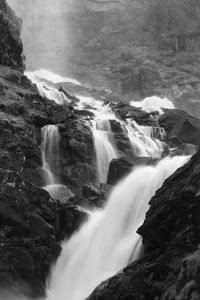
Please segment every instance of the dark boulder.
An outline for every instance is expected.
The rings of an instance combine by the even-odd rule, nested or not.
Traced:
[[[150,158],[148,157],[140,157],[132,158],[131,160],[125,157],[120,157],[122,158],[113,159],[110,164],[109,167],[108,175],[107,180],[107,184],[115,185],[117,182],[123,178],[132,171],[133,168],[139,165],[144,165],[155,164],[157,160],[157,159]]]
[[[166,132],[168,140],[172,142],[173,144],[178,145],[182,144],[183,143],[187,143],[197,145],[199,145],[200,141],[200,119],[199,119],[188,114],[187,112],[175,109],[171,110],[166,110],[164,114],[160,116],[159,122],[160,126],[164,128]]]
[[[131,119],[135,121],[140,125],[149,126],[155,126],[156,124],[154,120],[150,114],[146,112],[139,108],[126,104],[118,104],[113,107],[113,110],[116,112],[117,116],[124,120],[125,119]]]
[[[113,185],[129,173],[130,173],[133,167],[133,162],[130,161],[125,158],[119,158],[117,159],[113,159],[110,164],[109,167],[108,175],[107,180],[107,184],[109,184]]]
[[[119,122],[116,120],[110,120],[110,124],[112,132],[115,133],[123,133],[124,132],[120,123],[121,122]]]
[[[75,193],[82,193],[82,186],[86,183],[90,182],[94,182],[95,178],[96,167],[95,162],[95,154],[93,142],[93,138],[91,130],[89,126],[84,122],[80,119],[69,119],[68,121],[63,123],[59,125],[60,139],[60,176],[62,181]]]
[[[82,198],[79,197],[76,201],[82,206],[88,208],[102,208],[105,204],[111,189],[111,185],[107,184],[105,184],[99,183],[101,184],[94,183],[90,183],[83,186],[82,194]]]

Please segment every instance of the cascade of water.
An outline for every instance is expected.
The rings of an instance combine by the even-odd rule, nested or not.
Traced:
[[[64,93],[57,90],[53,85],[54,84],[62,82],[67,82],[72,83],[77,85],[81,84],[76,80],[65,77],[58,75],[46,70],[38,70],[40,71],[29,72],[25,72],[25,75],[36,85],[39,92],[42,97],[45,97],[51,100],[54,100],[56,103],[61,105],[65,103],[69,103],[70,101],[69,100]]]
[[[42,153],[43,167],[46,185],[44,188],[47,192],[48,191],[52,198],[57,199],[58,199],[63,202],[67,202],[66,201],[74,196],[68,188],[64,185],[60,184],[58,176],[57,178],[54,173],[56,168],[58,169],[59,167],[59,145],[60,139],[59,130],[57,125],[48,125],[42,128],[42,135],[43,139],[42,146]]]
[[[55,168],[59,168],[59,144],[60,138],[58,126],[54,125],[48,125],[42,128],[42,135],[43,141],[41,146],[42,150],[42,154],[43,166],[44,173],[46,185],[44,189],[48,191],[53,198],[58,196],[60,192],[62,187],[63,186],[59,184],[59,181],[54,174],[53,170],[55,170]],[[63,194],[63,189],[62,192]]]
[[[164,129],[164,128],[157,126],[142,126],[138,125],[134,120],[132,123],[134,126],[138,131],[139,132],[144,135],[153,139],[162,140],[160,141],[164,140],[164,138],[166,134],[165,130]]]
[[[137,259],[140,254],[141,244],[141,240],[136,231],[143,221],[148,207],[148,203],[158,188],[160,188],[164,180],[173,173],[176,169],[184,164],[188,158],[184,157],[176,157],[172,158],[166,158],[161,161],[154,167],[150,166],[140,167],[132,172],[126,179],[118,184],[113,190],[106,206],[103,211],[97,211],[92,213],[88,220],[78,233],[75,234],[68,242],[64,243],[61,255],[53,271],[48,290],[48,300],[64,300],[68,299],[73,300],[82,300],[86,298],[100,282],[115,274],[124,267],[132,260]]]
[[[111,160],[118,157],[117,151],[113,145],[112,138],[112,133],[109,120],[98,120],[100,121],[93,122],[92,130],[94,139],[94,143],[95,147],[96,157],[98,176],[98,182],[106,183],[109,167]]]
[[[128,121],[125,125],[125,128],[133,149],[134,155],[136,156],[151,157],[160,158],[162,155],[163,149],[163,145],[161,141],[157,138],[156,134],[154,139],[154,129],[153,127],[139,126],[136,122],[132,122]],[[163,132],[161,128],[160,130],[162,132]]]

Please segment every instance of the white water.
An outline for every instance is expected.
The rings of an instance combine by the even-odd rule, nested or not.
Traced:
[[[53,199],[59,199],[60,202],[65,203],[70,199],[74,197],[74,195],[65,185],[59,184],[51,184],[44,187],[44,189],[50,194]]]
[[[53,169],[52,162],[54,162],[58,165],[59,155],[59,144],[60,138],[58,126],[54,125],[48,125],[42,128],[42,136],[43,140],[42,145],[42,154],[43,166],[45,177],[46,185],[52,185],[56,184],[56,179],[53,173]]]
[[[135,122],[130,122],[129,120],[125,126],[127,133],[135,156],[142,157],[150,157],[159,158],[162,156],[163,148],[163,143],[158,139],[159,135],[155,134],[154,133],[154,127],[146,126],[140,126]],[[163,132],[162,129],[159,129],[159,132]]]
[[[156,167],[141,167],[135,170],[125,179],[114,188],[104,210],[94,212],[78,233],[73,236],[70,240],[63,244],[62,253],[53,271],[51,279],[48,288],[48,295],[47,300],[83,300],[92,292],[99,283],[115,274],[132,261],[139,257],[141,248],[141,237],[135,232],[143,221],[148,207],[148,203],[158,188],[160,188],[164,180],[187,161],[187,157],[176,157],[172,158],[164,158]]]
[[[72,83],[76,85],[81,85],[81,83],[75,79],[70,78],[68,77],[64,77],[58,74],[56,74],[48,70],[42,69],[31,72],[26,72],[26,76],[30,76],[38,79],[39,80],[43,80],[51,82],[55,84],[58,83],[64,83],[62,82]]]
[[[93,136],[96,155],[96,160],[98,179],[97,177],[98,182],[106,182],[106,178],[108,173],[109,165],[112,159],[119,157],[119,155],[116,149],[112,136],[112,132],[109,126],[109,120],[117,120],[125,130],[125,134],[127,134],[135,156],[141,156],[161,158],[163,150],[163,143],[159,140],[163,140],[165,134],[163,129],[159,127],[140,126],[134,121],[128,120],[125,122],[117,117],[110,107],[102,102],[90,97],[78,95],[80,101],[77,105],[77,109],[86,109],[90,111],[94,114],[94,121],[92,122],[91,129]],[[64,93],[58,91],[53,85],[54,83],[58,83],[62,81],[69,82],[76,84],[81,84],[78,81],[58,75],[46,70],[38,70],[40,71],[26,72],[26,76],[37,85],[40,95],[53,100],[60,105],[70,102]],[[157,110],[161,111],[161,107],[169,107],[173,104],[168,100],[154,96],[143,100],[142,102],[131,102],[139,107],[138,103],[141,103],[141,108],[151,107],[153,111]],[[100,124],[104,124],[104,128],[100,125]]]
[[[43,187],[46,191],[48,191],[52,198],[59,199],[63,202],[67,201],[72,195],[66,186],[59,184],[59,178],[57,178],[54,174],[55,168],[59,168],[59,145],[60,139],[59,130],[57,125],[48,125],[42,128],[42,135],[43,141],[41,146],[42,150],[42,157],[44,174],[46,185],[47,186]]]
[[[174,158],[165,158],[155,167],[139,167],[113,189],[106,206],[103,210],[91,213],[88,220],[82,227],[80,231],[73,236],[70,240],[63,244],[63,248],[62,253],[53,271],[48,287],[48,293],[47,300],[83,300],[97,287],[99,283],[115,274],[132,261],[140,257],[141,251],[141,239],[136,232],[139,226],[143,223],[147,209],[148,211],[148,203],[158,188],[162,185],[163,181],[188,159],[185,157],[176,157]],[[97,160],[98,178],[99,182],[105,182],[110,161],[118,156],[114,143],[109,120],[113,119],[119,122],[125,130],[132,145],[134,155],[141,156],[156,157],[160,158],[163,151],[163,146],[162,141],[165,132],[160,128],[140,126],[135,122],[129,120],[126,122],[118,119],[109,106],[105,105],[100,101],[88,97],[78,96],[80,100],[78,104],[78,109],[84,109],[86,106],[94,115],[94,119],[91,123],[91,129],[93,134]],[[56,158],[54,156],[56,152],[53,148],[57,144],[55,128],[51,127],[44,134],[44,156],[43,160],[49,184],[45,188],[51,193],[52,197],[57,197],[57,192],[61,198],[59,182],[54,177],[50,162]],[[67,201],[65,196],[64,194],[63,201]],[[45,143],[45,135],[48,142],[49,143]],[[40,94],[45,88],[43,85]],[[62,104],[60,100],[56,102]]]
[[[115,120],[119,122],[127,135],[130,141],[134,155],[141,157],[150,157],[161,158],[163,151],[163,143],[159,140],[163,140],[165,133],[163,128],[157,127],[144,126],[140,126],[134,121],[128,120],[125,122],[119,119],[114,113],[109,106],[101,102],[89,97],[78,96],[81,102],[78,105],[80,109],[84,109],[84,107],[90,105],[87,109],[93,112],[95,121],[92,124],[92,129],[94,140],[97,164],[98,174],[98,182],[106,182],[106,178],[108,173],[109,164],[113,158],[120,157],[116,150],[112,137],[112,133],[111,129],[109,125],[109,120]]]
[[[174,109],[174,105],[169,99],[165,98],[161,98],[157,96],[150,96],[152,97],[148,97],[141,101],[132,101],[131,104],[133,106],[141,108],[145,111],[149,113],[153,112],[157,112],[156,111],[160,114],[164,113],[163,112],[163,109]]]
[[[76,80],[61,76],[47,70],[41,70],[30,72],[25,72],[25,74],[32,82],[32,83],[36,84],[38,90],[41,96],[55,101],[56,103],[61,105],[65,103],[69,103],[70,101],[69,100],[63,92],[59,92],[54,86],[54,84],[63,82],[67,82],[72,83],[77,85],[81,84]]]
[[[107,182],[107,178],[109,167],[109,165],[112,160],[113,159],[118,157],[118,154],[116,149],[113,145],[112,138],[112,133],[109,120],[101,120],[99,121],[93,122],[93,128],[92,132],[93,132],[94,141],[96,156],[97,169],[98,173],[98,179],[97,177],[98,182],[102,183],[106,183]]]

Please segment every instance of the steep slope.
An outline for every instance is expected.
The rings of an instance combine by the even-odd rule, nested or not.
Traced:
[[[0,122],[0,251],[1,255],[0,264],[0,288],[9,286],[13,289],[28,295],[40,295],[44,294],[46,277],[49,272],[50,265],[55,261],[60,252],[60,241],[77,229],[85,214],[69,201],[65,203],[51,199],[50,195],[41,188],[44,184],[41,146],[41,128],[46,125],[62,123],[64,133],[66,124],[73,136],[73,130],[80,133],[82,126],[78,130],[73,121],[79,123],[73,111],[67,106],[60,106],[49,100],[40,96],[35,86],[23,75],[22,43],[20,38],[21,22],[7,5],[4,0],[0,0]],[[78,164],[80,159],[76,159],[77,153],[72,144],[69,151]],[[69,143],[70,135],[64,139]]]

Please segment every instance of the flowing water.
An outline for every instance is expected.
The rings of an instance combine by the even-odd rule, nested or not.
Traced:
[[[60,138],[58,126],[54,125],[48,125],[42,128],[42,136],[43,140],[42,145],[42,157],[44,173],[46,183],[47,187],[49,185],[54,185],[58,183],[56,178],[53,172],[53,170],[55,167],[55,165],[58,166],[59,160],[59,144]]]
[[[105,105],[103,102],[88,96],[78,95],[76,97],[80,100],[76,108],[81,110],[86,109],[93,113],[94,119],[91,123],[91,129],[93,137],[96,156],[97,174],[97,182],[105,183],[107,180],[107,176],[110,162],[115,158],[119,158],[119,154],[115,145],[112,131],[110,125],[110,120],[114,120],[120,123],[128,137],[131,145],[134,156],[161,158],[164,149],[164,145],[163,141],[165,133],[163,128],[147,126],[140,126],[134,121],[129,120],[125,121],[118,118],[109,105]],[[57,103],[61,105],[65,103],[69,103],[69,100],[64,93],[59,91],[55,88],[54,84],[62,82],[69,82],[75,85],[81,85],[80,82],[70,78],[58,75],[46,70],[38,70],[40,71],[26,72],[26,75],[37,87],[41,96],[54,100]],[[172,103],[168,100],[157,97],[149,97],[140,102],[135,102],[134,102],[138,107],[140,103],[142,108],[151,107],[153,110],[153,100],[155,100],[155,107],[154,111],[158,109],[162,113],[161,107],[172,107]]]
[[[61,105],[65,103],[69,103],[69,101],[65,94],[63,92],[59,92],[54,86],[53,84],[54,84],[62,82],[67,82],[79,85],[80,84],[78,81],[65,77],[55,74],[54,73],[44,69],[32,72],[25,72],[25,74],[32,82],[32,83],[36,84],[38,90],[41,96],[51,100],[54,100],[57,104]]]
[[[140,257],[142,247],[141,238],[136,232],[139,226],[143,223],[150,199],[161,186],[166,178],[187,161],[187,157],[163,158],[156,166],[141,166],[135,169],[123,180],[114,187],[104,208],[90,213],[88,219],[79,231],[73,235],[71,239],[63,243],[61,255],[53,268],[47,287],[47,300],[83,300],[104,280],[115,274],[132,261]],[[78,109],[88,108],[94,115],[91,125],[94,142],[98,175],[98,182],[105,182],[110,161],[119,156],[115,143],[109,120],[114,120],[120,123],[131,144],[134,156],[156,157],[161,158],[164,147],[163,140],[165,133],[161,127],[140,126],[134,121],[125,121],[118,119],[110,107],[91,97],[79,96]],[[23,8],[26,3],[28,8],[21,15],[26,25],[22,33],[25,53],[30,55],[29,63],[34,67],[33,60],[42,68],[50,65],[54,68],[63,70],[67,65],[65,56],[70,48],[68,28],[61,18],[53,17],[54,12],[59,13],[63,11],[63,4],[67,5],[76,1],[67,1],[45,0],[45,5],[40,0],[20,1]],[[59,172],[59,131],[57,125],[49,125],[42,129],[43,143],[41,144],[44,174],[46,184],[44,188],[50,193],[52,197],[67,200],[69,190],[60,183]],[[32,72],[26,72],[27,77],[36,85],[41,96],[54,100],[59,105],[70,102],[65,94],[57,90],[55,85],[64,82],[81,85],[77,80],[55,74],[45,69]],[[154,96],[147,98],[140,102],[134,102],[130,103],[150,113],[157,111],[161,115],[165,109],[175,108],[169,100]],[[57,22],[47,23],[44,17],[46,13],[50,13],[51,19]],[[19,8],[19,1],[9,0],[15,9]],[[9,299],[7,294],[2,294],[4,300]],[[29,32],[34,32],[32,37]],[[21,300],[26,298],[17,297]],[[10,298],[16,300],[15,296]]]
[[[163,150],[163,143],[158,139],[161,137],[160,133],[164,130],[158,127],[157,126],[159,134],[155,134],[155,127],[150,127],[149,125],[146,129],[145,127],[147,126],[140,126],[135,122],[130,122],[129,120],[125,127],[135,156],[142,157],[150,157],[159,158],[162,156]]]
[[[96,159],[98,175],[97,181],[102,183],[106,183],[109,167],[109,165],[112,160],[113,159],[118,157],[118,154],[116,149],[113,145],[112,138],[112,133],[109,120],[102,120],[98,121],[93,122],[93,131],[92,129],[94,139],[94,143],[96,151]]]
[[[139,226],[143,223],[148,207],[148,203],[158,188],[160,188],[164,180],[187,161],[187,157],[176,157],[162,159],[156,166],[147,166],[139,167],[114,187],[104,209],[90,213],[88,219],[79,232],[63,244],[62,254],[52,271],[48,286],[47,300],[83,300],[92,292],[99,283],[115,274],[132,261],[140,257],[142,246],[140,237],[136,232]],[[96,160],[98,176],[97,182],[106,182],[109,165],[112,159],[119,157],[111,127],[110,120],[114,120],[120,123],[132,146],[134,156],[154,157],[161,158],[164,147],[163,141],[165,133],[161,127],[140,126],[134,121],[129,120],[125,121],[119,119],[108,105],[93,98],[77,95],[80,100],[77,104],[77,109],[86,109],[92,112],[94,116],[90,126],[93,136],[96,155]],[[54,172],[59,153],[59,134],[57,126],[51,125],[43,128],[43,164],[46,171],[46,180],[47,184],[46,188],[54,198],[66,198],[64,188],[55,177]],[[50,92],[56,103],[62,104],[69,99],[64,99],[62,94],[51,85],[61,79],[55,74],[51,75],[43,71],[38,74],[28,74],[29,78],[33,78],[41,95],[48,97]],[[163,104],[171,106],[167,101],[159,100],[162,104],[158,103],[157,97],[155,108],[161,113]],[[152,105],[152,96],[148,105],[148,99],[141,103],[142,107],[150,111]]]
[[[57,263],[52,272],[52,276],[48,288],[48,295],[47,300],[83,300],[92,292],[99,283],[115,274],[132,261],[139,257],[141,249],[141,238],[136,232],[138,228],[144,220],[146,212],[148,208],[148,203],[158,188],[160,188],[164,180],[187,161],[187,157],[176,157],[172,158],[164,158],[156,167],[140,167],[132,172],[129,176],[117,185],[113,190],[108,200],[106,207],[101,211],[93,212],[86,223],[82,226],[81,230],[77,233],[68,241],[64,243],[61,255]]]
[[[42,128],[42,135],[43,141],[41,146],[42,150],[42,156],[44,175],[46,185],[43,188],[47,191],[48,191],[52,198],[57,199],[58,199],[62,202],[66,202],[68,199],[73,197],[74,196],[68,188],[64,185],[60,184],[59,176],[55,174],[55,170],[58,175],[59,171],[59,145],[60,139],[59,130],[57,125],[48,125]]]

